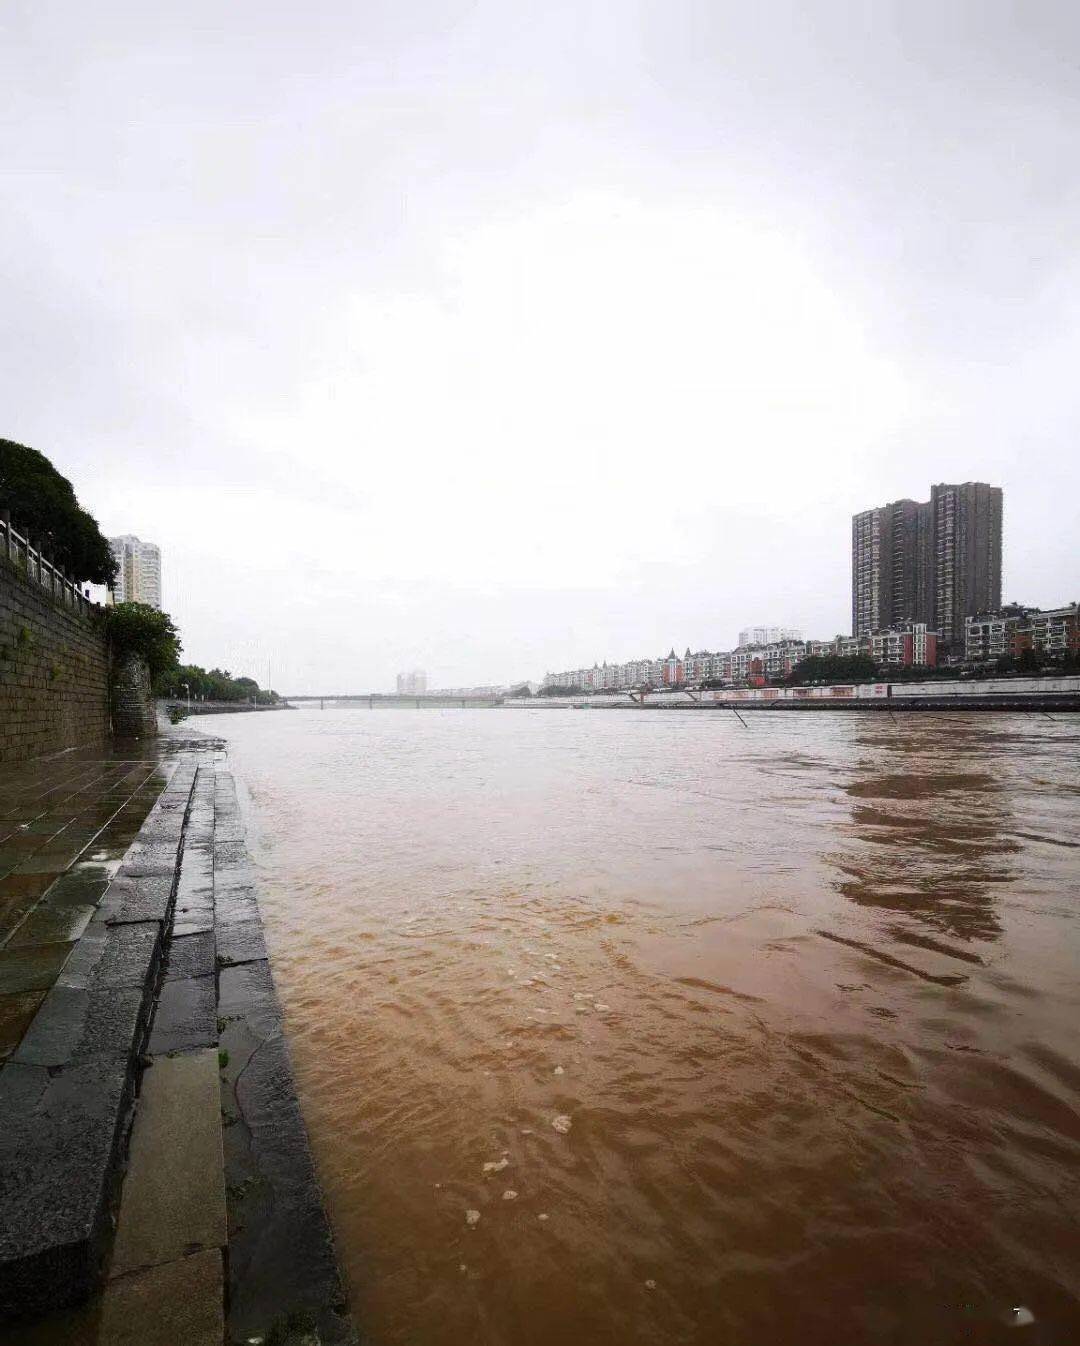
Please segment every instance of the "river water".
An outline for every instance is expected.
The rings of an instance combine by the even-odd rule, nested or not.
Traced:
[[[251,841],[303,1104],[358,1323],[372,1346],[870,1343],[1051,1342],[1080,1340],[1080,720],[1063,716],[791,714],[632,711],[308,710],[214,718],[250,804]]]

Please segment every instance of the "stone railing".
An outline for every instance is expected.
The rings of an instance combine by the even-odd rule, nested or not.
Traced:
[[[1,511],[0,516],[0,557],[4,557],[26,578],[40,587],[56,601],[63,603],[85,616],[99,607],[79,588],[78,584],[44,554],[40,548],[35,548],[30,539],[16,530],[7,511]]]

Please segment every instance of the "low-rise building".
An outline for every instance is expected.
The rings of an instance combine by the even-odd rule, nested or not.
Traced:
[[[1076,602],[1056,609],[1034,613],[1031,620],[1032,647],[1038,652],[1056,657],[1080,654],[1080,608]]]
[[[925,624],[910,622],[894,629],[857,636],[838,636],[828,642],[790,637],[766,643],[743,643],[731,651],[691,651],[688,646],[680,657],[672,647],[664,658],[653,660],[632,660],[624,664],[598,663],[592,667],[545,674],[543,687],[571,687],[589,691],[619,691],[642,687],[701,686],[706,683],[728,685],[781,679],[790,675],[800,661],[810,655],[846,656],[865,655],[884,666],[937,665],[937,633],[927,630]]]
[[[992,663],[1005,656],[1015,657],[1028,649],[1049,658],[1077,657],[1080,653],[1080,605],[1073,603],[1049,610],[1011,605],[998,612],[981,614],[966,619],[964,635],[964,656],[966,662],[974,664]]]
[[[869,653],[879,666],[937,666],[937,633],[927,630],[926,624],[912,622],[895,629],[871,633],[869,639]]]

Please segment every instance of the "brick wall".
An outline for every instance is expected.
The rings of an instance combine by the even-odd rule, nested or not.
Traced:
[[[109,692],[109,660],[107,644],[92,620],[75,612],[23,577],[9,561],[0,555],[0,762],[17,762],[102,740],[110,731]]]

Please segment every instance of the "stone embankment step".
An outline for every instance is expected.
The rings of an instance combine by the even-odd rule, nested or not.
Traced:
[[[336,1344],[356,1341],[293,1079],[282,1019],[265,947],[253,875],[246,852],[234,781],[227,772],[216,771],[214,877],[224,1140],[229,1239],[228,1278],[228,1339],[242,1343],[264,1338],[275,1327],[284,1335],[288,1326],[318,1334],[295,1338]]]
[[[22,1315],[84,1299],[108,1267],[102,1288],[84,1308],[56,1323],[57,1336],[26,1334],[25,1341],[66,1340],[88,1346],[206,1346],[267,1340],[354,1343],[331,1236],[295,1091],[233,780],[210,761],[189,758],[177,769],[0,1080],[0,1145],[4,1310]],[[109,1238],[122,1177],[115,1240]]]

